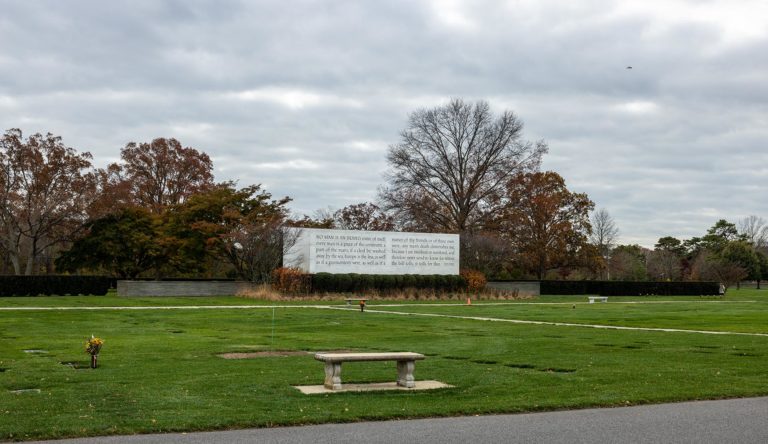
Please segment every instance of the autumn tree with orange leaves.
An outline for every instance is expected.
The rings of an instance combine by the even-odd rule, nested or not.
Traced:
[[[212,161],[207,154],[190,147],[183,147],[179,141],[173,138],[158,138],[149,143],[128,143],[121,151],[121,162],[111,164],[104,170],[99,171],[102,205],[101,211],[97,210],[95,214],[104,214],[104,208],[115,207],[116,202],[119,206],[137,206],[145,208],[156,214],[161,213],[171,206],[183,203],[191,196],[197,193],[209,190],[213,187]]]
[[[340,229],[374,231],[389,231],[393,230],[395,226],[394,219],[389,215],[384,212],[381,208],[374,204],[366,202],[350,205],[334,212],[333,217],[335,223],[335,227]]]
[[[498,220],[498,226],[501,234],[509,240],[520,261],[520,265],[541,280],[548,270],[575,264],[579,260],[580,252],[588,242],[588,237],[591,231],[589,213],[594,207],[594,203],[584,193],[573,193],[567,189],[563,178],[557,173],[549,171],[519,174],[508,181],[504,198],[505,204]]]
[[[85,210],[93,199],[96,186],[96,178],[91,168],[91,155],[87,152],[79,153],[74,149],[64,145],[61,138],[52,134],[34,134],[24,139],[21,130],[11,128],[0,139],[0,245],[15,274],[33,275],[41,265],[47,265],[55,247],[63,242],[71,239],[82,227],[85,217]]]

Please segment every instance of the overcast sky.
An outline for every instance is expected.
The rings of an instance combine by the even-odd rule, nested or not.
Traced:
[[[121,2],[0,0],[0,129],[21,128],[25,134],[51,132],[79,151],[91,151],[99,168],[118,159],[120,150],[128,141],[147,142],[157,137],[173,137],[212,156],[217,180],[238,180],[241,185],[260,183],[276,197],[292,196],[291,209],[298,214],[374,200],[385,170],[387,146],[396,143],[410,113],[418,108],[438,106],[453,97],[488,100],[495,111],[513,110],[525,124],[525,139],[544,139],[551,148],[543,167],[561,174],[572,191],[586,192],[599,208],[606,208],[618,223],[622,242],[652,246],[661,235],[685,238],[702,234],[721,217],[733,222],[752,214],[768,218],[768,3],[764,1],[451,1],[129,1]]]

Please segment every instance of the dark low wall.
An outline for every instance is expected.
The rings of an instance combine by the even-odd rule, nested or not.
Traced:
[[[540,296],[540,281],[511,281],[507,282],[497,281],[488,281],[486,287],[492,289],[506,291],[511,293],[515,293],[520,296]]]
[[[209,296],[238,295],[249,291],[253,289],[253,284],[249,282],[237,281],[151,281],[117,280],[117,292],[118,296],[140,296],[144,297],[161,296]]]
[[[578,281],[545,281],[541,282],[541,293],[548,295],[582,295],[589,294],[607,296],[644,296],[655,295],[659,296],[708,295],[720,295],[720,284],[716,282],[694,281],[665,281],[661,282],[647,281],[594,281],[590,280]]]
[[[49,296],[80,295],[106,295],[110,287],[111,278],[103,276],[49,275],[35,276],[0,276],[0,297],[27,296],[35,296],[42,295]]]

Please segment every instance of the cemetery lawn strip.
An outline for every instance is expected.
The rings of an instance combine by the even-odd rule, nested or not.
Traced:
[[[505,413],[767,395],[768,338],[559,327],[308,308],[279,308],[272,310],[215,309],[211,310],[0,312],[0,439],[23,440],[122,434],[202,430],[489,413]],[[391,310],[512,318],[543,317],[550,321],[597,323],[636,323],[642,326],[764,332],[765,296],[756,303],[698,304],[694,300],[672,304],[599,304],[571,306],[512,305],[459,307],[419,306],[381,308]],[[272,351],[323,351],[339,349],[365,351],[412,351],[427,354],[427,359],[416,364],[416,380],[438,380],[456,387],[432,391],[353,393],[306,396],[291,386],[322,384],[324,368],[310,354],[285,353],[249,359],[222,359],[221,353]],[[396,373],[393,362],[345,363],[342,382],[381,382],[393,380]],[[96,370],[87,369],[88,356],[82,350],[91,333],[106,340]],[[47,305],[58,298],[29,298],[28,306]],[[247,305],[247,299],[231,298],[238,305]],[[0,299],[1,307],[15,298]],[[193,306],[201,298],[188,298]]]
[[[528,305],[520,304],[496,305],[477,302],[471,306],[426,306],[370,307],[383,311],[419,313],[428,313],[441,315],[490,318],[591,325],[602,325],[645,328],[662,328],[768,334],[768,322],[765,321],[768,310],[768,302],[755,303],[732,301],[714,301],[710,303],[703,303],[699,301],[677,301],[666,304],[643,304],[627,303],[619,300],[615,302],[588,304],[580,301],[575,304]]]
[[[269,305],[297,305],[312,304],[319,305],[331,303],[339,304],[339,301],[324,302],[320,301],[302,301],[298,300],[272,301],[232,296],[192,297],[119,297],[111,290],[106,296],[61,296],[39,297],[10,297],[0,298],[0,308],[5,307],[99,307],[176,306],[193,306],[244,305],[260,306]]]

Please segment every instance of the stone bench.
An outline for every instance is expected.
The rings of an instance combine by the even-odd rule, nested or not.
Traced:
[[[593,303],[597,300],[601,302],[606,302],[608,301],[608,297],[606,296],[590,296],[588,297],[590,305],[591,304]]]
[[[415,388],[415,381],[413,375],[416,360],[421,360],[426,359],[424,355],[418,353],[408,352],[392,352],[388,353],[319,353],[315,354],[315,359],[325,363],[325,376],[324,387],[333,390],[338,390],[342,389],[341,378],[341,363],[346,362],[375,361],[397,361],[397,385],[408,388]]]

